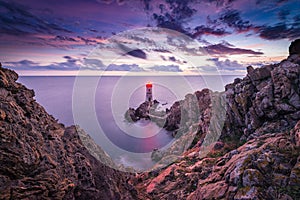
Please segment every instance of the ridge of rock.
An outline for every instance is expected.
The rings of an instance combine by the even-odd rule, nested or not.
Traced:
[[[129,174],[122,173],[108,167],[101,162],[111,163],[112,162],[98,146],[83,132],[79,128],[74,126],[66,127],[62,124],[58,123],[56,119],[47,113],[44,108],[35,101],[34,96],[34,91],[28,89],[21,84],[16,82],[18,76],[14,71],[0,67],[0,199],[112,199],[134,199],[136,195],[136,191],[127,181]],[[100,161],[94,158],[82,143],[79,134],[84,137],[84,141],[90,144],[94,150],[104,160]]]
[[[247,75],[242,79],[236,78],[233,83],[226,86],[224,93],[211,95],[204,90],[195,93],[198,99],[199,109],[198,129],[197,134],[189,149],[183,153],[175,162],[162,169],[147,173],[141,174],[132,180],[135,186],[143,193],[145,198],[152,199],[187,199],[191,200],[206,199],[232,199],[236,200],[257,199],[300,199],[300,96],[300,40],[296,40],[289,48],[290,54],[288,58],[277,64],[263,66],[255,69],[251,66],[247,67]],[[211,148],[207,155],[201,156],[204,139],[211,130],[210,125],[217,128],[212,130],[220,130],[218,123],[211,124],[212,112],[216,98],[225,98],[226,116],[220,139],[214,143],[210,144]],[[162,163],[166,154],[168,158],[174,151],[174,146],[168,152],[155,152],[155,159]],[[180,111],[184,110],[184,103],[175,103],[176,111],[171,116],[177,114],[182,117]],[[178,136],[183,138],[182,145],[190,138],[191,131],[187,130]],[[176,119],[174,127],[179,125],[180,120]]]

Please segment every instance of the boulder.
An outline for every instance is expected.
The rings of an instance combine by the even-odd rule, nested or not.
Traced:
[[[296,39],[298,40],[294,40],[289,47],[289,54],[291,55],[296,54],[300,54],[300,39]]]

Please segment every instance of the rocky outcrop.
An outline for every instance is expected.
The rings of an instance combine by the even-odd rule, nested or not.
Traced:
[[[290,46],[290,57],[277,64],[263,66],[259,68],[247,67],[247,76],[242,79],[235,79],[232,84],[227,85],[223,94],[205,95],[199,95],[208,93],[204,91],[196,92],[199,105],[198,128],[190,148],[181,154],[174,162],[163,169],[157,169],[151,172],[138,175],[132,181],[137,188],[145,194],[145,198],[154,199],[233,199],[237,200],[254,199],[300,199],[300,171],[299,167],[300,153],[300,68],[299,39]],[[220,103],[226,107],[226,118],[222,130],[219,123],[213,124],[213,108]],[[203,155],[203,145],[207,134],[221,129],[220,141],[210,143],[211,149]],[[182,117],[182,104],[175,102],[173,109],[173,116],[177,115],[173,121],[173,126],[180,130],[174,125],[179,125]],[[153,157],[160,162],[164,160],[165,152],[154,151]],[[177,144],[177,150],[174,146],[168,153],[166,157],[177,151],[181,144],[186,144],[181,142]],[[225,103],[221,100],[216,102],[214,96],[225,97]],[[192,137],[191,131],[185,131],[182,136]]]
[[[289,53],[290,55],[297,54],[299,55],[300,53],[300,39],[296,39],[298,40],[293,41],[290,46],[289,49]]]
[[[236,137],[238,135],[242,134],[241,140],[250,139],[266,133],[280,132],[291,129],[297,122],[300,118],[300,87],[299,89],[300,81],[299,77],[300,71],[300,67],[299,65],[300,59],[299,55],[293,54],[278,64],[264,66],[254,69],[248,69],[248,73],[245,78],[236,80],[235,82],[226,86],[226,91],[225,93],[228,101],[227,120],[225,123],[225,128],[222,135],[223,137],[230,136]]]
[[[34,99],[34,92],[17,83],[17,73],[0,67],[0,199],[187,199],[191,200],[206,199],[232,199],[236,200],[257,199],[300,199],[300,78],[300,65],[299,44],[298,40],[290,46],[291,56],[279,63],[255,68],[248,66],[246,78],[235,79],[233,83],[226,86],[224,93],[214,93],[206,89],[195,93],[186,95],[185,99],[177,102],[166,112],[158,112],[155,106],[145,103],[137,109],[130,109],[125,116],[130,120],[135,121],[142,118],[154,120],[166,129],[174,131],[174,135],[177,140],[164,153],[157,150],[151,155],[158,165],[151,171],[138,174],[132,177],[105,166],[114,164],[81,128],[73,126],[67,128],[60,124],[41,107]],[[202,146],[210,146],[205,154]],[[218,123],[226,115],[224,123]],[[91,155],[85,146],[92,150]]]
[[[295,128],[290,133],[280,133],[266,134],[255,139],[251,139],[246,143],[238,148],[231,151],[223,156],[217,156],[221,151],[215,151],[208,155],[203,159],[199,159],[197,151],[191,151],[184,156],[184,158],[163,170],[158,172],[152,172],[145,174],[139,176],[141,184],[145,185],[144,191],[154,199],[187,199],[191,200],[206,199],[234,199],[238,200],[247,199],[280,199],[284,197],[290,199],[296,199],[300,197],[299,187],[300,179],[299,168],[300,150],[290,138],[290,134],[294,134],[295,131],[299,131],[300,121]]]
[[[150,119],[151,114],[154,115],[154,114],[158,114],[156,110],[157,107],[159,103],[157,100],[155,100],[152,102],[146,101],[141,104],[140,105],[137,109],[131,108],[128,109],[125,114],[125,119],[129,122],[135,122],[141,119]],[[162,114],[165,115],[165,114],[166,113]]]
[[[0,199],[136,199],[136,191],[127,181],[129,175],[113,170],[102,163],[112,164],[110,158],[92,141],[90,137],[77,127],[73,126],[69,127],[65,127],[45,111],[45,109],[34,100],[34,91],[28,89],[21,84],[16,82],[18,75],[13,71],[0,67]],[[85,146],[89,146],[98,158],[92,156]]]

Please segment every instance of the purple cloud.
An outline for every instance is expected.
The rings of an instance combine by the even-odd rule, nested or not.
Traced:
[[[4,62],[4,66],[14,70],[61,70],[65,71],[72,70],[79,70],[81,65],[79,60],[71,57],[69,56],[65,56],[63,57],[67,60],[65,62],[55,63],[48,65],[42,65],[39,63],[28,60],[23,60],[16,62]]]
[[[184,70],[180,69],[181,68],[177,65],[166,65],[168,66],[162,65],[158,65],[148,68],[152,71],[156,71],[169,72],[181,72]]]
[[[106,71],[122,71],[137,72],[145,71],[144,69],[140,67],[136,64],[131,65],[127,64],[118,65],[114,64],[110,64],[105,70]]]
[[[241,70],[245,70],[245,66],[241,64],[236,61],[232,61],[228,59],[224,60],[225,61],[219,60],[219,58],[213,58],[208,60],[212,61],[217,68],[218,70],[231,71]]]
[[[122,44],[118,44],[118,46],[124,53],[124,55],[128,55],[134,57],[143,59],[147,59],[147,55],[146,54],[143,50],[139,49],[131,49],[131,48],[126,46]]]
[[[224,36],[230,34],[230,33],[223,28],[215,28],[214,26],[214,28],[202,25],[201,25],[199,26],[198,26],[194,29],[195,31],[192,35],[193,38],[196,38],[203,35],[207,35]]]
[[[38,33],[51,34],[55,32],[60,32],[71,33],[71,31],[55,23],[48,22],[37,16],[33,14],[23,6],[20,5],[13,2],[7,2],[1,0],[0,3],[1,14],[0,17],[0,33],[12,35],[16,35],[33,34]]]
[[[291,40],[296,39],[300,37],[300,23],[298,22],[294,22],[291,27],[284,23],[279,23],[273,26],[262,26],[259,31],[259,36],[264,39],[271,40],[276,40],[283,39],[287,38]]]
[[[248,49],[236,48],[231,47],[225,44],[220,43],[218,44],[210,45],[203,48],[210,54],[213,55],[233,55],[244,54],[261,55],[264,53],[260,52],[259,52]]]

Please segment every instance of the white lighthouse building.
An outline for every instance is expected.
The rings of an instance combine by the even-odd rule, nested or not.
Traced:
[[[152,94],[152,84],[153,83],[149,82],[146,84],[146,101],[151,102],[152,102],[153,97]]]

